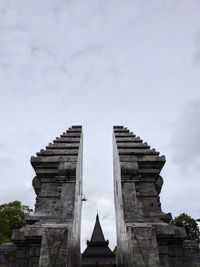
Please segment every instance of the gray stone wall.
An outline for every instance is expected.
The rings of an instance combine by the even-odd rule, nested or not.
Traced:
[[[0,267],[15,267],[16,265],[16,249],[17,249],[15,245],[11,243],[8,243],[0,245]]]
[[[0,266],[23,267],[80,267],[81,262],[80,253],[80,233],[82,197],[82,162],[83,138],[81,126],[73,126],[59,137],[58,137],[44,149],[37,153],[37,157],[31,157],[31,163],[35,171],[36,175],[33,180],[33,185],[36,195],[35,211],[32,215],[27,217],[27,225],[20,229],[15,229],[12,235],[13,245],[4,249],[0,245]]]
[[[150,146],[123,126],[114,126],[113,135],[114,180],[114,190],[117,234],[117,263],[119,267],[196,267],[200,267],[200,252],[197,244],[191,241],[186,241],[186,236],[185,229],[174,226],[169,224],[171,217],[171,213],[164,213],[161,209],[160,197],[159,196],[163,184],[163,180],[160,174],[162,168],[165,163],[165,157],[160,155],[155,149],[151,149]]]

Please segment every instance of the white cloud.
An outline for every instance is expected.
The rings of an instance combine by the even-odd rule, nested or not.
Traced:
[[[174,131],[172,135],[172,161],[178,166],[179,166],[183,173],[187,173],[190,169],[194,171],[200,171],[200,126],[199,122],[200,114],[200,99],[196,99],[195,101],[189,102],[179,117],[174,124]]]
[[[198,108],[194,111],[190,104],[189,113],[185,111],[185,106],[193,100],[200,98],[200,82],[199,67],[193,64],[196,48],[194,44],[200,28],[199,1],[164,1],[112,0],[106,1],[34,0],[2,0],[0,4],[0,116],[1,126],[0,139],[5,149],[0,146],[1,181],[0,194],[0,202],[18,199],[33,206],[35,197],[33,191],[31,196],[29,186],[34,174],[29,162],[30,156],[35,154],[39,149],[44,147],[71,124],[83,124],[84,136],[84,188],[88,201],[83,210],[83,238],[90,233],[94,223],[97,206],[101,209],[102,223],[107,233],[107,238],[111,238],[113,245],[115,232],[113,219],[114,211],[112,181],[112,124],[124,124],[163,154],[167,154],[167,163],[164,171],[163,206],[166,211],[178,212],[184,200],[187,189],[193,197],[187,205],[187,210],[194,215],[198,205],[197,192],[198,187],[192,186],[197,182],[196,173],[192,181],[192,170],[197,170],[199,153],[197,144],[199,129],[197,120]],[[187,132],[183,133],[185,117],[188,125],[192,130],[192,142],[185,144],[183,149],[181,140],[189,141]],[[179,166],[183,169],[189,168],[190,178],[184,173],[179,171]],[[171,134],[176,142],[170,143],[170,149],[168,146]],[[178,114],[182,114],[176,125],[173,124]],[[191,154],[189,159],[181,150]],[[175,160],[177,167],[172,163],[172,153]],[[176,200],[179,193],[180,207]],[[108,214],[107,206],[113,211]],[[180,187],[184,193],[181,198]],[[187,164],[181,167],[181,161]],[[107,185],[102,189],[102,183]]]

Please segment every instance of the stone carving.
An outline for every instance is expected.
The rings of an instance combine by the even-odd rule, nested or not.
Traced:
[[[113,133],[114,178],[114,189],[116,217],[117,235],[117,266],[123,267],[200,267],[200,252],[196,243],[192,241],[186,240],[186,234],[184,229],[169,224],[171,217],[170,213],[164,213],[161,209],[160,199],[159,195],[163,184],[163,180],[160,174],[162,168],[165,163],[165,157],[160,155],[155,149],[151,149],[150,146],[123,126],[114,126]]]
[[[27,224],[24,228],[14,230],[12,236],[13,244],[7,251],[15,265],[9,265],[9,259],[3,263],[0,256],[0,263],[5,264],[2,266],[33,267],[80,267],[80,236],[82,185],[82,126],[73,126],[50,144],[45,149],[38,152],[36,157],[31,157],[31,163],[35,171],[36,175],[33,180],[33,185],[36,195],[35,211],[32,215],[27,217]],[[13,251],[15,251],[14,259],[13,261]]]
[[[113,135],[114,179],[114,194],[116,217],[117,239],[117,267],[200,267],[200,257],[199,244],[186,238],[185,229],[169,224],[171,217],[171,213],[164,213],[161,208],[160,195],[163,182],[160,172],[165,163],[165,157],[145,143],[126,128],[122,126],[114,126]],[[82,126],[73,126],[58,138],[48,145],[45,149],[38,152],[36,157],[31,157],[31,162],[36,174],[33,180],[33,185],[36,195],[35,211],[32,215],[27,217],[27,226],[14,230],[12,236],[13,243],[0,245],[0,266],[7,267],[81,267],[80,242],[80,232],[82,197]],[[103,254],[108,250],[106,242],[101,234],[98,219],[95,234],[95,240],[91,239],[89,243],[83,258],[94,252],[100,244],[103,244]]]

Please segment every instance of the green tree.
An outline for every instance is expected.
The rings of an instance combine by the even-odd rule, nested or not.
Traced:
[[[22,205],[20,201],[12,201],[14,202],[7,203],[0,205],[0,244],[4,243],[11,242],[11,238],[12,232],[13,229],[20,228],[26,224],[25,219],[25,214],[29,214],[33,211],[28,206]]]
[[[197,223],[195,219],[185,213],[183,213],[173,219],[170,223],[176,225],[176,226],[185,227],[186,232],[187,236],[188,239],[198,241],[199,243],[200,239],[200,231]]]

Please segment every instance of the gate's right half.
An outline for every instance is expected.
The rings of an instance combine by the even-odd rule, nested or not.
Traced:
[[[165,157],[160,155],[155,149],[150,149],[150,146],[123,126],[113,126],[113,150],[114,172],[114,193],[116,220],[117,236],[117,263],[119,267],[200,267],[200,253],[197,242],[186,240],[185,229],[169,224],[171,217],[171,213],[162,213],[159,195],[161,191],[163,180],[160,174],[162,168],[165,163]]]

